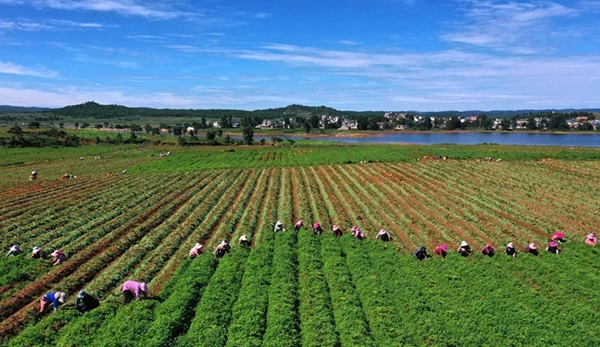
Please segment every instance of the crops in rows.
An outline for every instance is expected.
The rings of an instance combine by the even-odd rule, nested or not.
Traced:
[[[68,256],[68,262],[54,267],[48,260],[29,260],[26,255],[0,260],[0,333],[6,346],[148,345],[153,346],[301,346],[492,345],[598,345],[600,336],[592,327],[600,323],[597,307],[600,302],[598,250],[582,244],[583,237],[599,224],[598,181],[600,177],[597,162],[571,161],[476,162],[471,160],[376,163],[242,169],[221,169],[168,173],[135,173],[112,178],[90,177],[67,181],[47,180],[1,192],[0,246],[6,251],[14,241],[27,251],[36,244],[48,252],[60,247]],[[446,242],[452,250],[464,239],[477,250],[490,241],[500,251],[507,242],[514,242],[519,249],[531,241],[544,248],[550,234],[561,228],[569,240],[559,256],[550,255],[484,258],[477,254],[465,260],[452,253],[444,260],[436,257],[420,263],[409,255],[418,246],[432,247]],[[149,283],[150,297],[122,307],[118,286],[129,278]],[[37,313],[39,297],[52,290],[67,291],[70,300],[56,313]],[[101,307],[82,316],[73,309],[75,295],[81,288],[101,299]],[[234,250],[218,261],[210,252],[223,238],[231,240]],[[191,261],[186,254],[195,242],[202,242],[207,253]],[[353,224],[367,233],[368,240],[360,242],[347,234]],[[375,242],[374,235],[381,227],[393,234],[391,243]],[[236,241],[244,233],[253,241],[250,250],[238,246]],[[320,236],[314,235],[308,226],[317,220],[327,232]],[[346,233],[339,240],[329,231],[335,223]],[[287,231],[273,234],[273,227],[276,220],[282,220]],[[307,226],[296,233],[292,225],[301,218]],[[271,152],[276,157],[287,147]]]

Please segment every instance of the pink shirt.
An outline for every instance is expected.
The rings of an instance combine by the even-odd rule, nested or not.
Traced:
[[[189,255],[189,256],[193,258],[194,257],[198,256],[200,253],[198,248],[194,247],[190,250]]]
[[[124,283],[121,288],[121,291],[125,291],[127,290],[131,291],[135,294],[136,298],[139,298],[141,290],[142,292],[142,283],[133,280],[129,280],[125,282]]]

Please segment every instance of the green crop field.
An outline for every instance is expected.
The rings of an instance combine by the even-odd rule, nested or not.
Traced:
[[[275,145],[186,148],[174,146],[92,145],[75,148],[3,149],[0,158],[0,248],[5,252],[17,241],[26,254],[0,260],[0,343],[9,346],[482,346],[560,345],[565,346],[599,346],[600,302],[598,248],[583,245],[585,234],[595,233],[600,222],[600,151],[594,148],[438,145],[434,146],[362,145],[324,144],[313,140],[284,146]],[[128,278],[148,282],[149,297],[123,306],[119,286]],[[55,313],[39,313],[39,298],[49,291],[65,291],[69,300]],[[76,293],[82,289],[102,300],[99,309],[81,315],[74,308]],[[67,262],[53,267],[51,260],[31,260],[27,254],[35,245],[49,253],[59,248],[69,256]],[[445,242],[451,251],[446,259],[436,257],[420,262],[410,255],[416,247],[424,245],[429,251]],[[491,242],[499,253],[491,259],[477,253],[466,259],[453,252],[464,239],[477,251]],[[567,239],[559,256],[543,252],[551,233],[563,229]],[[308,225],[318,220],[326,232],[318,237],[305,227],[294,233],[293,224],[300,218]],[[224,237],[232,241],[232,251],[217,261],[211,252]],[[514,260],[501,253],[507,242],[514,242],[520,253]],[[368,236],[362,243],[348,234],[351,226],[358,225]],[[542,251],[538,257],[522,253],[523,246],[534,241]],[[190,261],[187,253],[199,241],[206,253]],[[383,227],[393,236],[389,243],[375,241],[375,234]],[[236,240],[245,233],[252,242],[250,250],[238,246]],[[345,233],[339,240],[330,232],[336,223]],[[273,233],[275,221],[281,220],[287,231]],[[38,170],[38,180],[28,181],[28,174]],[[72,179],[59,179],[65,173],[77,175]],[[492,161],[475,160],[492,156]]]

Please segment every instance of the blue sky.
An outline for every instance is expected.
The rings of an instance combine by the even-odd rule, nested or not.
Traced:
[[[100,103],[167,108],[231,108],[248,110],[284,106],[289,104],[324,105],[343,110],[425,111],[566,108],[600,108],[600,0],[563,1],[425,0],[302,0],[254,1],[210,0],[198,1],[178,0],[157,2],[132,0],[0,0],[0,104],[57,107],[93,100]]]

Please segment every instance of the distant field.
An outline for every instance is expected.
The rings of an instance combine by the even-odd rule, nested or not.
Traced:
[[[5,251],[16,241],[27,251],[36,244],[49,251],[60,247],[70,259],[58,267],[20,257],[0,259],[0,334],[9,346],[149,345],[154,346],[389,346],[412,345],[599,345],[600,336],[593,327],[600,323],[600,302],[598,250],[581,244],[586,233],[596,232],[599,223],[600,163],[597,149],[536,148],[511,146],[464,146],[322,145],[315,143],[290,147],[238,147],[196,148],[120,146],[88,146],[74,149],[2,150],[0,192],[0,248]],[[409,256],[416,246],[447,243],[452,251],[464,239],[477,250],[490,241],[500,251],[510,240],[520,248],[533,241],[543,249],[551,232],[564,229],[568,240],[561,255],[542,254],[537,258],[522,254],[514,260],[500,254],[490,260],[477,254],[466,260],[453,253],[446,259],[434,258],[421,263]],[[151,298],[121,307],[119,285],[128,278],[149,282]],[[56,314],[37,314],[40,297],[49,290],[67,291],[70,301]],[[209,253],[224,237],[234,241],[245,232],[253,241],[252,250],[235,249],[218,262]],[[78,290],[84,289],[102,299],[102,307],[81,317],[72,307]],[[361,242],[346,235],[336,240],[329,231],[334,223],[346,231],[355,223],[365,231],[369,240]],[[304,228],[299,233],[289,232],[295,220],[320,221],[327,233],[318,238]],[[190,262],[186,254],[195,242],[202,242],[208,253]],[[386,245],[372,240],[381,227],[393,234],[393,241]],[[273,234],[274,221],[282,220],[288,232]],[[41,173],[37,181],[28,181],[26,177],[33,168]],[[108,178],[106,172],[119,172],[128,167],[130,173]],[[64,172],[79,175],[75,180],[59,180]],[[489,157],[502,161],[476,162],[474,158]],[[415,161],[426,155],[435,159]],[[173,155],[159,158],[169,149]]]

